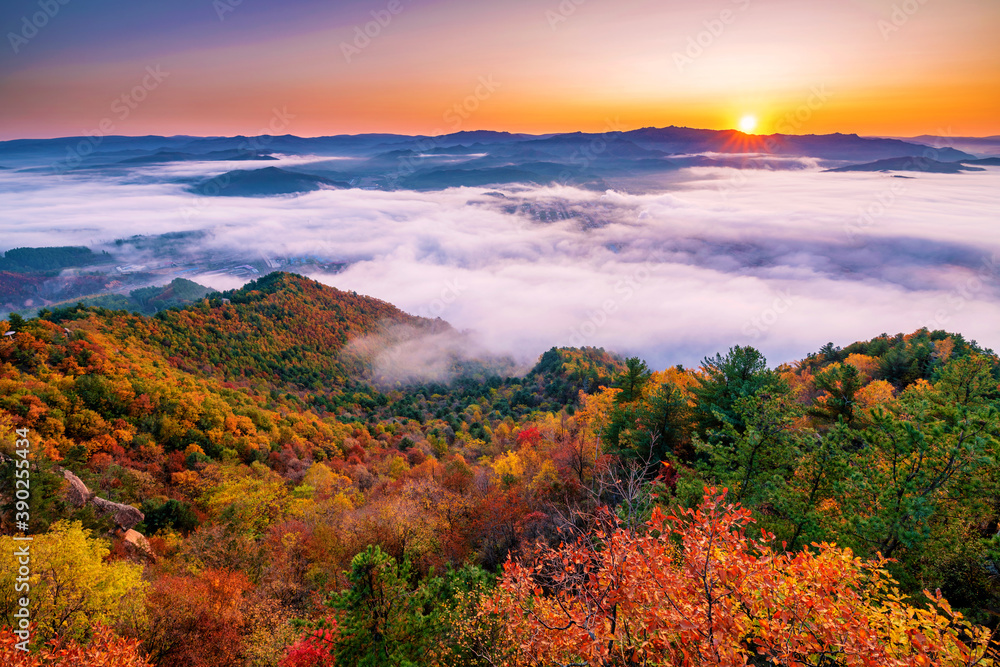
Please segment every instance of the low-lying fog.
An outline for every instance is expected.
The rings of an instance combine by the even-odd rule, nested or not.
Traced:
[[[658,193],[594,192],[567,187],[504,188],[504,198],[487,188],[462,188],[438,192],[325,190],[293,197],[249,198],[196,196],[174,179],[260,166],[296,167],[303,159],[262,163],[201,163],[141,168],[125,177],[90,171],[61,175],[0,170],[0,248],[104,243],[127,236],[199,229],[212,230],[211,245],[273,255],[320,254],[351,263],[341,274],[312,276],[331,285],[382,298],[411,313],[444,319],[461,329],[471,329],[485,348],[529,359],[553,345],[593,345],[643,357],[658,367],[679,363],[690,364],[735,344],[752,344],[763,350],[772,364],[797,359],[828,341],[841,345],[880,334],[912,331],[922,326],[960,332],[986,346],[1000,349],[1000,168],[957,175],[916,174],[908,179],[877,173],[832,174],[811,170],[783,171],[694,168],[673,175],[667,190]],[[235,287],[234,278],[193,278],[217,288]]]

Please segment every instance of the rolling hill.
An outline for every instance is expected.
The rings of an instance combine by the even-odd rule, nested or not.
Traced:
[[[302,193],[325,189],[350,187],[347,183],[334,181],[321,176],[292,172],[274,166],[260,169],[230,171],[203,181],[191,187],[191,192],[204,196],[221,196],[258,197]]]
[[[945,162],[923,157],[899,157],[879,160],[869,163],[845,166],[827,170],[829,172],[867,172],[900,171],[949,174],[957,174],[974,171],[983,171],[981,167],[967,166],[969,164],[974,164],[978,161]]]

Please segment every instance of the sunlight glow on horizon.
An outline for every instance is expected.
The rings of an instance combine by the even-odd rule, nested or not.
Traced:
[[[376,132],[428,135],[482,129],[538,134],[579,131],[601,133],[614,124],[623,129],[675,126],[720,130],[736,126],[744,132],[796,134],[856,133],[867,136],[982,136],[1000,134],[1000,70],[990,58],[1000,7],[994,0],[960,0],[925,4],[902,25],[878,28],[891,15],[893,0],[853,0],[845,3],[799,4],[778,0],[733,3],[721,28],[717,10],[680,0],[620,0],[613,10],[589,2],[553,19],[532,0],[486,5],[440,0],[425,5],[409,4],[369,36],[356,31],[373,20],[364,6],[347,3],[322,4],[317,0],[288,0],[280,6],[242,2],[221,20],[211,11],[189,11],[197,0],[181,0],[175,5],[140,7],[119,19],[129,25],[106,23],[112,0],[94,0],[96,11],[71,3],[0,69],[0,140],[91,134],[106,118],[114,125],[113,135],[258,135],[278,110],[287,110],[291,122],[281,131],[307,137]],[[147,67],[159,67],[170,74],[123,117],[119,100],[143,82]],[[17,25],[30,0],[17,0],[0,9],[0,25]]]

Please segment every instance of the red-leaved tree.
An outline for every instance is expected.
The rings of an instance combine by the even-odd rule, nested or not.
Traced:
[[[334,646],[338,637],[337,627],[335,619],[327,619],[327,627],[311,630],[290,646],[278,667],[335,667]]]
[[[747,536],[750,511],[724,502],[725,492],[707,488],[701,507],[668,517],[657,509],[643,533],[614,527],[553,549],[539,549],[531,559],[506,564],[499,592],[482,613],[507,615],[508,629],[519,658],[528,664],[609,666],[626,665],[740,666],[765,660],[774,665],[912,666],[992,664],[988,630],[969,625],[938,595],[928,594],[931,604],[921,608],[904,601],[880,560],[863,562],[847,550],[825,543],[797,553],[775,552],[768,534],[754,540]],[[503,662],[513,664],[509,653]]]

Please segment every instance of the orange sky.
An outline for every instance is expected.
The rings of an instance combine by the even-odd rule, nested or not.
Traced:
[[[208,1],[180,0],[158,13],[111,0],[86,8],[69,3],[15,53],[10,39],[36,4],[19,0],[5,4],[0,24],[8,36],[0,67],[0,139],[79,135],[104,127],[117,134],[255,134],[273,131],[305,136],[369,132],[436,133],[480,128],[528,132],[587,131],[673,125],[720,129],[735,127],[749,113],[759,118],[758,132],[981,136],[1000,134],[1000,3],[995,0],[799,0],[716,0],[696,2],[637,0],[519,0],[490,4],[418,0],[242,2],[220,18]],[[375,18],[385,25],[369,24],[369,43],[354,36]],[[158,81],[147,76],[147,66],[163,73]]]

